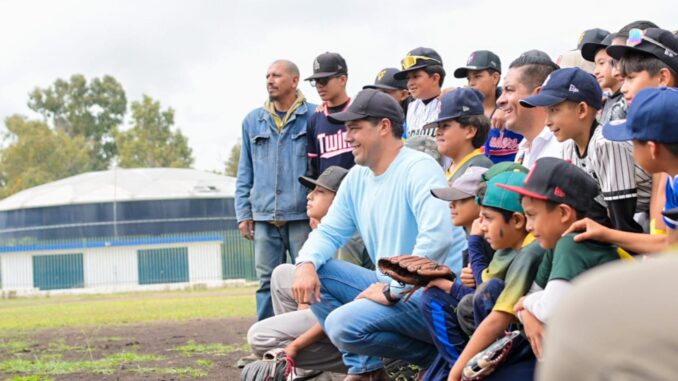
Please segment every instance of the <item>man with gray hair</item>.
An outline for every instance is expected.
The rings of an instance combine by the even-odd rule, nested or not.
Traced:
[[[298,67],[288,60],[277,60],[270,65],[266,75],[268,99],[263,106],[251,111],[245,118],[242,125],[242,145],[236,183],[235,206],[240,232],[246,239],[254,241],[255,264],[259,285],[256,295],[258,321],[273,315],[270,288],[271,275],[275,267],[286,262],[287,253],[294,262],[300,248],[307,238],[310,228],[306,210],[306,200],[307,190],[297,181],[298,177],[304,175],[307,169],[306,153],[307,149],[307,121],[317,106],[308,104],[304,96],[297,88],[300,76]]]

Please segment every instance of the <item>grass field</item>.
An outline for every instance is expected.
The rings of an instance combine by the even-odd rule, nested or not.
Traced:
[[[0,300],[0,380],[23,381],[96,380],[237,380],[239,371],[233,367],[236,359],[249,351],[245,339],[246,330],[255,318],[254,288],[229,288],[213,290],[162,292],[10,299]]]

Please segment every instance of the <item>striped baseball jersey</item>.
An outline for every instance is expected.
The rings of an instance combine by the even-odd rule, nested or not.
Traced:
[[[407,109],[406,122],[407,129],[406,133],[408,137],[419,135],[423,135],[435,137],[437,127],[432,127],[424,129],[423,127],[427,124],[437,119],[439,111],[439,100],[435,98],[426,102],[420,99],[416,99],[409,104]]]

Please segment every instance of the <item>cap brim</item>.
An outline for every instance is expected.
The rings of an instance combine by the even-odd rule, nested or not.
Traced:
[[[439,119],[426,123],[422,128],[422,129],[426,129],[430,128],[437,127],[439,123],[442,123],[456,118],[459,116],[449,116],[447,117],[439,118]]]
[[[603,126],[602,132],[605,139],[612,141],[629,141],[633,139],[633,135],[631,130],[628,126],[626,118],[622,120],[616,120],[608,123]]]
[[[336,123],[342,123],[357,120],[364,119],[368,117],[368,115],[364,115],[349,111],[344,111],[336,113],[330,114],[327,116],[329,120]]]
[[[635,52],[653,56],[653,54],[645,50],[634,47],[623,45],[611,45],[606,48],[606,52],[607,52],[609,56],[617,60],[621,59],[624,56],[631,52]]]
[[[455,78],[466,78],[469,70],[476,71],[478,71],[490,69],[490,66],[486,66],[482,67],[478,66],[468,66],[464,67],[461,67],[456,69],[453,74]]]
[[[595,62],[595,56],[600,49],[606,49],[608,45],[603,44],[599,43],[584,43],[581,49],[581,54],[583,58],[587,61],[591,62]]]
[[[457,189],[453,188],[445,187],[447,188],[437,188],[431,189],[431,194],[435,197],[442,200],[447,201],[455,201],[474,197],[474,195],[468,194]]]
[[[520,105],[527,108],[538,107],[545,107],[554,105],[562,102],[566,100],[565,98],[559,97],[554,96],[543,93],[538,93],[538,94],[528,97],[519,101]]]
[[[378,84],[375,84],[371,85],[367,85],[363,86],[362,90],[369,89],[374,89],[381,90],[379,89],[386,90],[406,90],[404,89],[403,89],[391,86]]]
[[[315,73],[312,75],[306,78],[305,81],[308,81],[316,79],[325,78],[333,76],[340,74],[341,73],[335,72],[318,72],[320,73]]]
[[[548,200],[548,197],[532,192],[526,189],[521,187],[508,185],[504,184],[496,183],[496,186],[519,194],[525,196],[541,200]]]
[[[408,79],[407,78],[407,73],[415,71],[431,66],[431,64],[423,64],[421,65],[413,66],[405,70],[400,71],[394,74],[393,77],[398,80]]]
[[[336,191],[320,183],[316,180],[309,177],[304,176],[300,176],[298,179],[301,184],[307,188],[311,189],[312,190],[317,186],[319,186],[330,191],[334,192]]]

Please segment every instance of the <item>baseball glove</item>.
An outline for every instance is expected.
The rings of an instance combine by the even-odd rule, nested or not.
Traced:
[[[283,349],[275,349],[265,353],[262,360],[259,360],[246,365],[241,372],[240,381],[286,381],[288,377],[293,371],[295,365],[293,359],[286,354]]]
[[[508,333],[503,337],[499,339],[471,359],[464,368],[462,372],[462,381],[471,381],[482,380],[492,373],[499,365],[505,361],[512,347],[514,342],[520,335],[520,331],[513,331]]]
[[[457,276],[446,266],[438,263],[428,258],[410,255],[403,255],[399,256],[387,257],[379,259],[378,266],[382,273],[403,284],[413,285],[419,287],[425,286],[431,281],[435,279],[442,278],[454,281]]]

